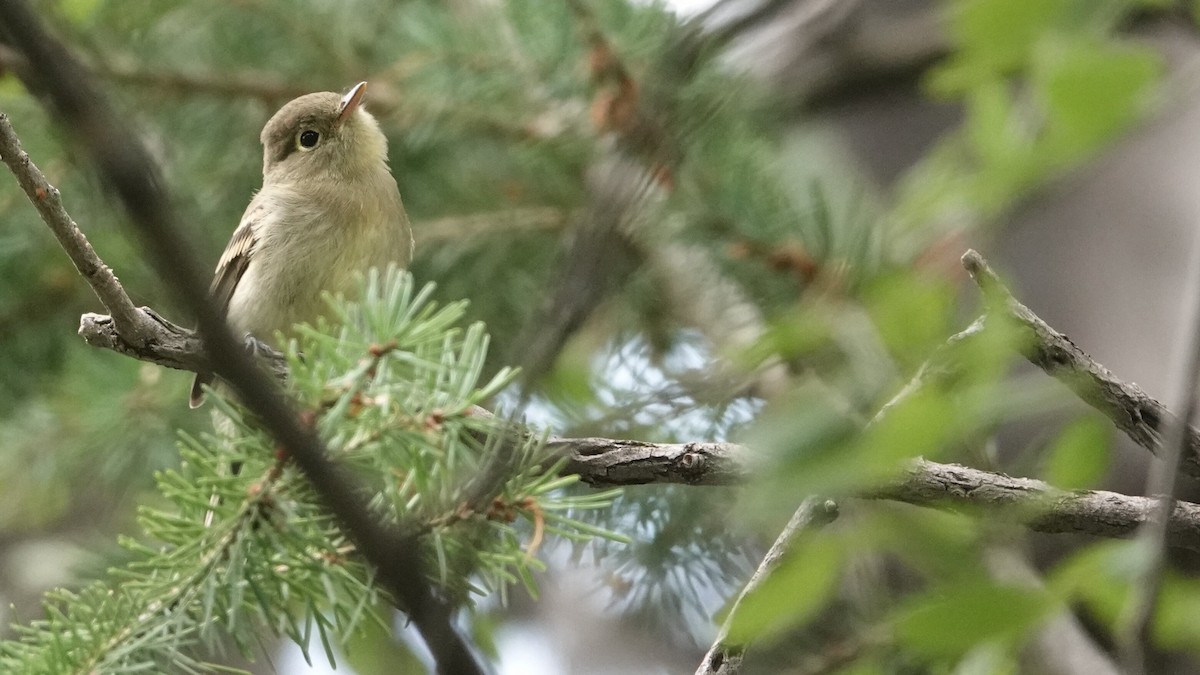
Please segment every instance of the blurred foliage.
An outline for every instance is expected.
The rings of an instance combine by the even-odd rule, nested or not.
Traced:
[[[588,205],[588,170],[615,153],[634,160],[653,180],[656,200],[619,235],[635,243],[629,269],[528,392],[486,391],[559,435],[623,436],[662,441],[744,439],[758,451],[759,472],[745,490],[650,486],[626,491],[604,511],[547,513],[547,531],[574,534],[611,529],[633,540],[575,545],[563,559],[588,561],[613,608],[647,631],[693,650],[712,639],[713,617],[740,585],[790,510],[808,495],[846,497],[895,475],[915,455],[979,465],[994,433],[1004,425],[1044,423],[1070,401],[1040,377],[1012,379],[1012,332],[995,325],[956,346],[954,374],[937,374],[865,427],[959,328],[971,305],[960,297],[955,264],[961,233],[997,223],[1007,207],[1103,150],[1153,110],[1164,64],[1153,48],[1121,33],[1134,14],[1160,4],[1130,0],[948,0],[942,3],[952,50],[923,79],[926,95],[959,106],[963,118],[887,193],[869,188],[826,129],[781,117],[772,95],[705,46],[703,33],[659,5],[619,0],[465,2],[357,0],[130,3],[107,0],[40,2],[48,21],[85,57],[160,160],[199,258],[215,261],[260,179],[259,128],[275,110],[294,95],[369,81],[368,105],[389,136],[391,165],[415,225],[417,256],[411,271],[457,319],[486,322],[496,348],[461,370],[473,382],[505,372],[499,355],[516,354]],[[99,307],[10,180],[0,183],[0,536],[14,540],[52,531],[95,537],[130,529],[135,502],[153,539],[129,543],[140,561],[135,595],[107,596],[103,584],[55,595],[47,621],[22,632],[34,645],[67,620],[119,626],[144,598],[163,591],[164,546],[202,546],[212,535],[197,529],[210,508],[176,498],[197,482],[227,494],[226,509],[243,505],[247,479],[217,474],[231,452],[261,473],[273,459],[255,432],[215,455],[206,419],[184,405],[188,378],[86,347],[73,335],[79,314]],[[1114,632],[1140,559],[1131,544],[1093,543],[1055,567],[1044,589],[997,581],[983,560],[989,547],[1015,539],[1013,523],[896,505],[870,504],[803,538],[734,624],[739,635],[758,637],[764,671],[777,659],[793,668],[798,644],[815,667],[838,658],[845,673],[1015,673],[1026,637],[1054,612],[1079,605],[1105,639]],[[119,215],[71,145],[9,71],[0,71],[0,108],[12,118],[26,149],[63,193],[66,205],[136,300],[182,323],[122,228]],[[367,673],[391,657],[386,621],[355,633],[376,600],[358,571],[310,569],[281,618],[257,614],[264,624],[307,645],[307,630],[351,641],[351,658]],[[1070,490],[1096,486],[1108,470],[1109,425],[1089,417],[1069,422],[1027,450],[1040,476]],[[441,539],[431,553],[448,587],[501,589],[530,579],[527,560],[512,545],[529,531],[502,528],[500,552],[471,537]],[[313,401],[357,364],[349,343],[310,332],[297,390]],[[1194,579],[1170,577],[1154,630],[1162,646],[1195,651],[1200,642],[1185,618],[1200,602]],[[196,585],[207,613],[260,612],[243,587],[226,583],[225,571]],[[380,486],[383,511],[443,507],[455,487],[443,474],[403,497]],[[295,540],[326,548],[339,537],[292,476],[289,493],[307,528]],[[353,459],[365,471],[422,460],[388,453],[425,442],[412,434]],[[596,505],[595,492],[552,484],[560,505]],[[340,417],[327,430],[332,440],[348,442],[359,430]],[[288,533],[265,528],[240,534],[236,546]],[[482,615],[475,632],[486,639],[493,616]],[[91,567],[126,561],[108,551]],[[213,637],[202,631],[178,634],[200,643]],[[171,625],[196,630],[194,613]]]
[[[930,72],[925,83],[932,96],[962,102],[965,116],[960,131],[945,137],[912,174],[901,192],[896,216],[904,223],[923,229],[941,223],[945,228],[965,219],[990,219],[1028,190],[1062,173],[1104,146],[1152,107],[1163,68],[1162,57],[1150,46],[1120,35],[1119,29],[1138,10],[1161,3],[1143,0],[960,0],[948,3],[947,18],[955,52]]]

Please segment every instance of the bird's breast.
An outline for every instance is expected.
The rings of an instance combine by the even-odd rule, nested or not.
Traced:
[[[357,199],[349,200],[343,195],[319,194],[314,195],[291,195],[271,206],[271,216],[265,219],[256,232],[257,242],[253,257],[231,300],[228,317],[235,328],[272,342],[276,332],[290,333],[294,325],[301,323],[313,324],[319,316],[330,314],[323,298],[325,292],[353,296],[358,277],[369,269],[395,263],[406,267],[411,254],[411,234],[397,193],[393,206],[360,191]]]

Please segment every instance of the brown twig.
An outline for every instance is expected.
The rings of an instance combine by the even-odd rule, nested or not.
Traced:
[[[155,331],[150,325],[153,321],[145,312],[135,307],[111,269],[104,264],[63,206],[60,191],[48,182],[44,175],[21,148],[20,142],[6,114],[0,112],[0,159],[5,163],[32,204],[82,276],[111,315],[111,320],[124,336],[126,343],[135,348],[144,348]]]
[[[776,569],[795,537],[805,531],[821,527],[835,519],[837,515],[837,506],[835,502],[810,498],[804,501],[791,518],[735,601],[715,640],[696,671],[696,675],[733,675],[739,672],[747,645],[731,643],[729,639],[730,630],[743,600],[761,586],[764,580]]]

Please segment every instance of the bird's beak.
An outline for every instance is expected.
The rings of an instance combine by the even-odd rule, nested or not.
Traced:
[[[364,98],[368,83],[364,81],[357,84],[341,99],[339,106],[339,113],[334,124],[335,128],[340,126],[347,119],[359,108]]]

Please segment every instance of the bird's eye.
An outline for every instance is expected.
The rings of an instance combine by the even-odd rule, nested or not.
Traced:
[[[306,130],[301,132],[298,138],[298,143],[301,149],[310,150],[316,147],[320,139],[320,135],[319,132],[312,130]]]

